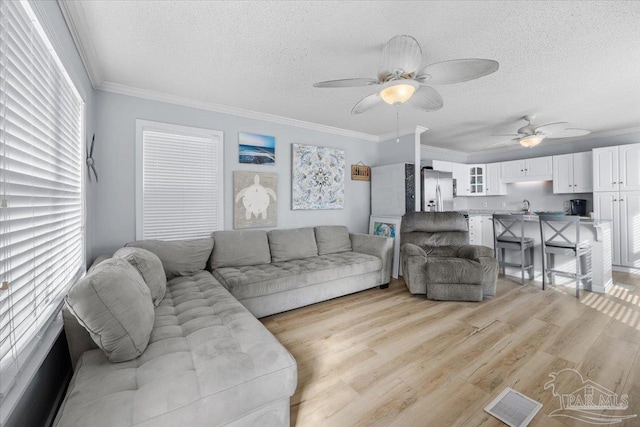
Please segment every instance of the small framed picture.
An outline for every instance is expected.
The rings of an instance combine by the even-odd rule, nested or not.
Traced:
[[[248,133],[243,132],[239,132],[238,140],[239,144],[238,148],[239,154],[239,163],[259,165],[275,165],[275,137],[271,136]]]
[[[396,217],[392,216],[388,217],[384,216],[374,216],[370,216],[369,230],[369,234],[386,236],[394,239],[394,247],[392,277],[398,279],[399,271],[400,233],[400,229],[402,217]]]

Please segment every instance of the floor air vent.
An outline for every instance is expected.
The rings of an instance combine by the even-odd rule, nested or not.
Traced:
[[[543,405],[536,401],[510,388],[506,388],[488,405],[483,409],[488,413],[511,427],[523,427],[528,425]]]

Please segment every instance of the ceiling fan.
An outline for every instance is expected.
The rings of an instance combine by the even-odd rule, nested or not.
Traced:
[[[585,129],[569,128],[569,122],[558,122],[541,125],[536,125],[531,122],[535,119],[535,115],[528,115],[521,118],[528,123],[517,130],[517,134],[495,135],[493,136],[514,136],[513,140],[506,142],[501,142],[490,145],[486,148],[502,145],[508,145],[517,142],[521,145],[527,148],[531,148],[536,146],[541,143],[544,138],[555,139],[583,136],[591,133],[591,131]]]
[[[406,102],[412,106],[427,112],[439,110],[443,107],[443,100],[439,93],[428,85],[443,85],[457,83],[476,79],[494,72],[500,67],[497,61],[485,59],[466,59],[452,60],[431,64],[421,68],[422,64],[422,51],[419,44],[415,38],[405,35],[398,35],[389,40],[383,47],[380,67],[376,78],[356,78],[326,81],[315,83],[313,87],[324,88],[375,86],[377,92],[367,96],[359,101],[352,109],[350,114],[360,114],[384,102],[393,105],[398,105]]]

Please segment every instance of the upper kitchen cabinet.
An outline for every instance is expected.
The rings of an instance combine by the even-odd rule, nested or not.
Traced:
[[[433,170],[438,171],[449,172],[453,172],[453,163],[448,161],[434,160],[433,159],[432,164]]]
[[[627,145],[599,148],[593,150],[593,191],[597,192],[606,191],[633,191],[640,190],[640,144],[631,144]]]
[[[474,164],[472,165],[466,165],[468,170],[468,178],[467,187],[469,195],[486,195],[485,176],[485,164]]]
[[[456,196],[466,196],[470,195],[470,188],[467,184],[469,180],[468,175],[469,169],[467,164],[452,163],[452,174],[453,178],[456,182]]]
[[[485,192],[487,196],[498,195],[506,195],[507,193],[506,185],[503,181],[501,177],[501,163],[490,163],[486,165],[485,182]]]
[[[631,144],[627,145],[619,146],[619,178],[620,191],[635,191],[640,190],[640,144]]]
[[[593,191],[592,178],[592,152],[584,152],[578,153],[555,156],[553,156],[553,193],[584,193]]]
[[[543,157],[510,161],[501,163],[501,173],[502,181],[506,183],[551,180],[553,179],[553,163],[551,155],[546,157]]]

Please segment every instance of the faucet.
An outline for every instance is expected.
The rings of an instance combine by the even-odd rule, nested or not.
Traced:
[[[530,214],[530,202],[526,199],[524,199],[523,202],[523,209],[524,213],[529,214]]]

